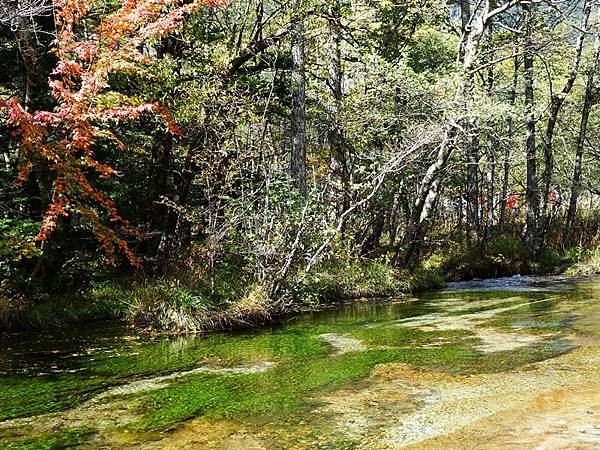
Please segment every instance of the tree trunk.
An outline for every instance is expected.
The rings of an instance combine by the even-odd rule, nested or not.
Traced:
[[[467,120],[465,126],[467,134],[466,201],[467,204],[466,213],[467,241],[469,246],[476,246],[479,240],[479,234],[480,226],[478,210],[480,135],[477,124],[473,118]],[[463,58],[469,50],[468,46],[471,17],[471,8],[469,0],[460,0],[462,33],[461,53]],[[465,97],[464,105],[466,118],[469,114],[469,106],[473,102],[475,83],[473,74],[465,74],[465,87],[462,92]]]
[[[499,229],[501,233],[504,232],[504,229],[506,221],[506,205],[508,194],[510,170],[511,166],[511,158],[510,145],[505,145],[504,151],[503,174],[503,180],[501,198],[501,205]],[[516,100],[516,95],[518,80],[519,59],[517,55],[518,51],[517,45],[515,44],[514,68],[512,84],[510,95],[510,104],[514,107]],[[509,117],[506,124],[507,130],[507,134],[509,139],[513,137],[514,127],[513,121],[511,117]]]
[[[577,209],[577,205],[579,193],[581,186],[582,164],[589,118],[594,99],[595,89],[595,73],[598,68],[600,57],[600,32],[596,31],[595,48],[593,58],[589,66],[587,73],[587,80],[581,119],[574,166],[573,177],[570,200],[565,227],[565,241],[568,246],[572,243],[573,235],[573,227]],[[598,8],[598,15],[597,26],[600,25],[600,7]]]
[[[474,120],[470,119],[467,126],[468,134],[467,159],[467,189],[466,193],[467,207],[466,215],[467,231],[467,241],[470,246],[476,247],[479,240],[480,223],[479,218],[479,168],[480,146],[480,136],[478,128]],[[469,91],[472,91],[474,83],[470,83]]]
[[[23,102],[25,109],[31,113],[38,111],[51,109],[48,81],[51,69],[45,60],[48,53],[49,42],[43,42],[35,32],[40,28],[46,33],[55,27],[47,27],[43,24],[36,23],[35,12],[28,16],[17,14],[11,26],[23,63],[26,81]],[[53,200],[54,194],[54,175],[51,171],[47,160],[40,157],[35,157],[31,159],[32,169],[32,178],[39,193],[39,203],[33,207],[33,213],[41,216],[45,214]],[[42,255],[38,259],[30,277],[32,279],[42,276],[45,272],[46,263],[48,258],[48,239],[40,244]]]
[[[468,25],[471,19],[471,13],[470,0],[460,0],[461,20],[463,34],[467,32]]]
[[[440,174],[443,172],[454,149],[453,141],[459,118],[452,114],[445,122],[442,141],[435,159],[426,172],[420,184],[417,196],[402,244],[403,254],[397,253],[396,263],[410,264],[415,254],[418,254],[418,238],[422,230],[422,224],[428,220],[433,209],[425,207],[426,203],[433,204],[438,191]],[[493,18],[506,11],[511,7],[521,3],[521,0],[511,0],[492,10],[490,0],[486,0],[483,4],[481,13],[472,17],[467,36],[464,40],[464,53],[462,67],[462,80],[457,88],[451,109],[455,108],[459,111],[470,110],[463,105],[468,102],[469,96],[468,90],[471,73],[475,65],[480,41]]]
[[[20,17],[14,27],[14,33],[25,70],[26,82],[24,96],[24,106],[31,113],[48,108],[48,84],[49,70],[43,63],[43,54],[48,49],[41,49],[35,34],[35,26],[30,19]],[[39,191],[41,203],[40,208],[42,213],[46,211],[52,200],[53,192],[53,178],[49,170],[47,162],[38,157],[32,161],[33,170]]]
[[[440,145],[435,161],[430,165],[421,182],[416,200],[412,209],[402,243],[402,252],[398,252],[396,259],[396,264],[402,264],[406,266],[412,265],[415,255],[419,253],[419,246],[418,237],[421,233],[423,223],[429,219],[429,215],[432,210],[425,207],[427,203],[432,203],[431,196],[436,194],[440,172],[445,168],[454,148],[453,144],[449,142],[452,138],[453,126],[448,125],[444,131],[443,141]]]
[[[487,168],[487,195],[486,199],[487,213],[487,217],[485,231],[485,235],[487,239],[492,238],[495,216],[495,204],[496,188],[495,184],[496,174],[496,161],[497,141],[491,130],[486,138],[488,139],[487,146],[487,157],[488,161]]]
[[[531,7],[528,3],[525,7],[526,22],[524,56],[525,111],[526,113],[525,121],[526,129],[526,157],[527,161],[526,184],[526,220],[525,243],[526,249],[530,258],[536,258],[538,249],[537,240],[537,231],[539,212],[539,198],[537,186],[536,122],[534,114],[534,46],[532,38],[532,29],[533,15]]]
[[[467,43],[467,38],[469,31],[469,26],[471,19],[471,9],[470,0],[460,0],[461,27],[462,34],[461,51],[461,56],[464,56],[465,46],[466,41]]]
[[[370,225],[371,230],[368,236],[365,240],[362,246],[361,252],[362,256],[371,256],[379,248],[380,244],[381,237],[383,233],[386,221],[386,215],[381,211],[374,210],[373,214],[371,226]]]
[[[24,101],[25,106],[31,111],[35,111],[45,108],[47,102],[45,100],[48,88],[47,79],[48,75],[40,62],[42,57],[34,35],[33,26],[25,20],[21,20],[19,27],[14,33],[23,62],[26,74],[26,85]]]
[[[578,37],[576,45],[576,51],[568,78],[561,92],[551,98],[550,110],[545,135],[543,140],[545,168],[542,177],[542,191],[540,201],[540,214],[538,228],[537,244],[540,249],[543,244],[546,230],[548,226],[549,218],[549,213],[548,209],[552,183],[552,177],[554,170],[554,158],[553,143],[555,130],[557,123],[559,114],[566,99],[573,87],[578,75],[584,43],[588,27],[589,18],[591,13],[592,5],[588,0],[584,0],[583,11],[581,26],[581,31]]]
[[[304,24],[301,20],[293,25],[292,35],[292,119],[291,174],[295,185],[302,195],[306,195],[307,191],[307,173],[305,125],[305,84],[306,80],[305,71],[305,45]],[[301,5],[301,0],[297,0],[296,9]]]
[[[484,237],[489,240],[492,236],[495,218],[495,200],[496,188],[495,184],[496,172],[496,164],[497,140],[494,134],[494,123],[488,120],[487,143],[487,156],[486,179],[487,184],[486,207],[486,219]],[[491,63],[487,70],[486,87],[487,97],[492,98],[495,94],[495,76],[493,63]],[[492,38],[494,30],[493,22],[491,22],[488,28],[488,37]],[[488,58],[494,60],[494,52]]]
[[[342,86],[341,32],[340,15],[340,5],[339,0],[334,0],[329,10],[329,40],[328,85],[332,98],[329,104],[329,120],[328,139],[330,150],[330,173],[340,184],[340,191],[337,196],[337,213],[339,217],[349,208],[349,177],[347,163],[347,153],[344,146],[339,116],[339,108],[343,97]]]

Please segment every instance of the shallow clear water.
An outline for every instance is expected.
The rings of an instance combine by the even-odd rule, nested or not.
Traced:
[[[467,436],[471,425],[479,422],[479,435],[486,431],[485,418],[492,414],[507,414],[510,407],[525,409],[525,399],[575,382],[571,390],[600,387],[595,371],[600,333],[600,282],[547,277],[541,278],[516,277],[451,284],[445,291],[389,302],[360,302],[334,310],[304,315],[268,329],[204,336],[143,336],[132,334],[128,329],[104,325],[59,331],[2,335],[0,353],[0,447],[13,448],[165,448],[398,448],[407,446],[444,447],[457,431]],[[585,436],[600,446],[600,406],[597,442],[595,423]],[[521,444],[540,443],[539,436]]]

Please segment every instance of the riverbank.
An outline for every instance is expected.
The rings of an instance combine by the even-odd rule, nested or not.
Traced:
[[[290,315],[336,307],[348,302],[365,299],[398,297],[443,287],[446,283],[437,270],[420,268],[411,272],[397,269],[380,260],[349,260],[345,261],[332,261],[314,270],[309,274],[300,274],[285,285],[276,298],[272,298],[268,288],[253,280],[229,271],[218,273],[212,280],[200,279],[193,274],[177,272],[162,278],[140,277],[116,278],[106,282],[95,282],[79,293],[64,295],[40,295],[33,301],[0,301],[0,330],[39,329],[101,321],[115,321],[129,325],[141,331],[204,332],[251,328],[277,322]]]
[[[483,242],[476,248],[469,248],[452,241],[445,244],[442,249],[434,252],[424,260],[423,267],[429,270],[434,270],[441,274],[446,282],[471,280],[475,278],[490,279],[518,275],[545,275],[592,276],[600,274],[600,249],[578,246],[567,249],[546,248],[540,254],[537,259],[532,261],[528,256],[522,240],[514,236],[507,235],[493,238]]]
[[[0,297],[0,330],[39,329],[102,321],[113,321],[131,326],[141,331],[152,332],[198,333],[258,327],[277,322],[290,315],[336,307],[347,302],[361,299],[397,297],[442,288],[447,282],[483,278],[495,278],[503,276],[561,274],[577,277],[590,277],[600,274],[600,250],[577,247],[566,251],[546,250],[536,262],[528,262],[521,241],[509,238],[496,238],[483,245],[476,252],[451,244],[427,257],[422,266],[411,271],[395,268],[383,259],[333,260],[314,269],[309,273],[299,273],[284,282],[275,297],[272,293],[272,288],[253,279],[242,271],[225,266],[209,278],[192,270],[174,272],[167,276],[158,278],[141,275],[118,276],[113,273],[105,277],[109,281],[91,281],[77,292],[57,293],[45,293],[42,286],[16,298]]]

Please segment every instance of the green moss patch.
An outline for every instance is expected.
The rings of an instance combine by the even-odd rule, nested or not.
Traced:
[[[351,336],[362,340],[367,346],[376,346],[399,347],[412,346],[417,347],[437,344],[441,342],[458,341],[461,339],[472,335],[473,334],[465,330],[424,331],[414,328],[394,326],[395,327],[375,327],[358,329],[350,333]]]
[[[21,439],[13,442],[4,444],[0,443],[1,447],[7,450],[52,450],[67,449],[79,446],[85,443],[94,432],[91,428],[84,427],[66,430],[54,433],[46,433],[34,437]]]
[[[87,380],[68,376],[46,377],[31,377],[18,376],[0,378],[0,421],[21,417],[27,417],[39,414],[59,411],[77,406],[106,387],[106,383],[97,378]]]

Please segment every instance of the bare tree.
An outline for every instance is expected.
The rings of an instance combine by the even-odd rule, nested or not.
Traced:
[[[577,204],[581,185],[582,165],[587,133],[589,118],[594,101],[595,93],[595,78],[600,62],[600,5],[596,1],[598,18],[596,22],[595,39],[595,48],[593,56],[587,70],[587,80],[583,106],[576,152],[574,164],[573,179],[565,229],[565,242],[570,245],[573,235],[573,228],[575,217],[577,210]]]
[[[444,135],[436,156],[433,162],[429,167],[420,183],[417,196],[403,241],[403,254],[396,262],[410,265],[413,258],[418,252],[418,239],[422,231],[422,224],[427,221],[433,211],[425,206],[433,204],[439,188],[439,178],[446,167],[449,159],[455,149],[454,138],[458,131],[463,131],[460,124],[465,118],[452,113],[447,118],[444,127]],[[471,108],[463,104],[469,101],[470,96],[469,92],[478,54],[479,44],[492,20],[513,7],[520,4],[523,0],[511,0],[494,7],[491,0],[481,1],[481,7],[471,15],[470,23],[467,34],[463,40],[464,55],[462,59],[461,80],[456,90],[454,100],[450,106],[450,111],[467,111]]]
[[[307,172],[306,151],[305,94],[306,77],[305,70],[305,31],[303,21],[300,20],[294,24],[291,35],[292,41],[292,128],[291,172],[295,185],[304,196],[307,191]],[[301,6],[302,0],[296,0],[294,6],[296,10]]]
[[[0,24],[9,27],[14,32],[25,29],[28,30],[30,27],[25,24],[32,21],[36,18],[50,15],[53,10],[52,4],[47,0],[0,0]]]
[[[589,18],[591,13],[592,5],[589,0],[584,0],[581,24],[578,37],[575,48],[575,53],[568,77],[562,89],[558,94],[552,94],[546,130],[543,140],[544,156],[545,166],[541,178],[542,183],[541,202],[539,214],[540,214],[538,228],[537,244],[538,251],[543,244],[546,228],[547,230],[549,219],[549,214],[548,207],[554,169],[554,151],[553,146],[554,136],[559,114],[566,99],[573,87],[578,76],[579,72],[586,35],[588,31]]]

